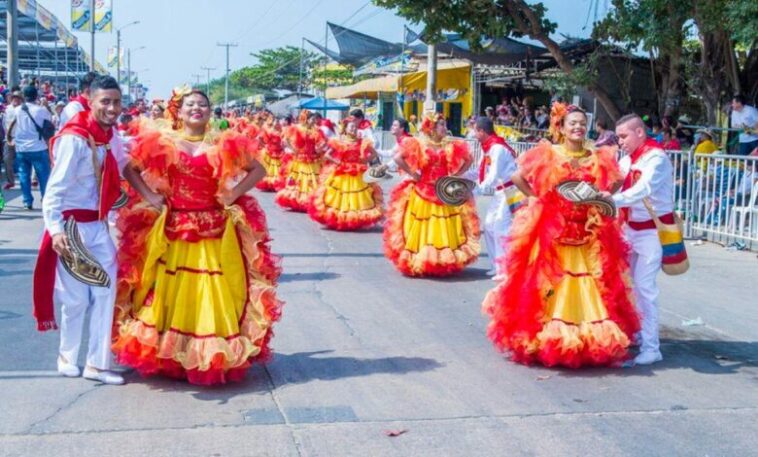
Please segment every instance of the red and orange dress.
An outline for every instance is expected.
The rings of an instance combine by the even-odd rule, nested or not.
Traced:
[[[525,364],[537,362],[547,366],[559,365],[574,368],[586,365],[617,365],[626,359],[631,336],[639,329],[638,317],[632,300],[627,249],[617,219],[601,214],[595,206],[575,204],[563,198],[555,188],[564,181],[577,180],[588,182],[600,190],[609,190],[621,177],[613,150],[604,148],[597,151],[583,151],[577,154],[544,140],[517,160],[521,173],[538,197],[516,214],[509,238],[509,249],[505,261],[507,279],[487,294],[482,309],[490,318],[487,334],[498,349],[510,351],[513,360]]]
[[[474,201],[470,200],[459,206],[446,205],[435,194],[435,182],[441,177],[459,174],[472,157],[465,141],[446,139],[439,143],[415,137],[405,137],[398,146],[398,152],[412,170],[421,176],[418,181],[407,180],[398,185],[392,192],[384,227],[384,242],[385,254],[403,274],[411,276],[445,276],[457,273],[478,258],[480,251],[480,226]]]
[[[285,131],[285,138],[293,150],[293,154],[285,160],[286,173],[284,185],[277,193],[275,199],[276,203],[283,207],[302,212],[307,212],[311,195],[318,185],[322,162],[322,149],[327,142],[321,130],[317,127],[310,128],[305,126],[296,125],[288,127]]]
[[[259,139],[262,144],[259,155],[259,161],[263,166],[266,171],[266,175],[262,180],[257,183],[256,187],[261,190],[269,192],[274,192],[280,190],[284,185],[285,178],[283,175],[282,163],[284,154],[284,148],[281,131],[272,126],[266,126],[261,129]]]
[[[217,199],[225,184],[242,174],[252,158],[249,139],[229,129],[214,140],[206,138],[194,156],[182,150],[182,141],[176,132],[143,131],[132,149],[132,160],[149,186],[166,197],[166,205],[160,214],[145,202],[137,202],[122,209],[118,222],[120,237],[118,253],[119,273],[113,350],[119,363],[133,367],[144,376],[160,374],[205,385],[241,380],[253,362],[267,359],[273,324],[279,319],[282,303],[277,299],[275,287],[280,271],[277,258],[271,254],[265,215],[254,198],[245,195],[226,208]]]
[[[382,188],[376,183],[366,183],[363,178],[363,173],[367,170],[372,148],[371,141],[345,136],[340,139],[334,138],[327,143],[331,149],[330,156],[338,162],[335,166],[324,167],[321,181],[312,196],[308,212],[313,220],[335,230],[354,230],[371,227],[382,219]]]

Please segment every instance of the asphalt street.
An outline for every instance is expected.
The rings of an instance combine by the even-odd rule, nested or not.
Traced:
[[[755,253],[731,252],[718,245],[687,246],[694,268],[682,277],[660,277],[664,361],[651,367],[568,370],[528,367],[512,363],[494,349],[485,336],[486,321],[480,310],[481,300],[494,283],[484,275],[488,267],[484,257],[458,277],[443,279],[412,279],[401,276],[383,255],[380,229],[359,233],[340,233],[322,229],[303,214],[285,212],[274,205],[272,194],[255,193],[267,211],[275,252],[284,256],[284,271],[278,292],[286,304],[272,344],[276,355],[268,365],[254,367],[244,383],[208,388],[126,372],[127,386],[104,386],[86,380],[61,378],[55,371],[58,333],[36,333],[31,313],[31,278],[42,226],[41,213],[23,211],[18,190],[6,194],[11,199],[0,217],[0,453],[4,456],[341,456],[356,455],[461,456],[632,456],[742,456],[758,454],[758,260]],[[682,325],[699,317],[703,325]]]

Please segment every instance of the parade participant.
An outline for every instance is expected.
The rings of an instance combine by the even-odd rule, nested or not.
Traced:
[[[337,133],[333,122],[329,119],[325,118],[319,113],[315,113],[316,119],[316,123],[319,128],[322,132],[327,140],[331,139],[337,136]]]
[[[277,260],[268,249],[269,237],[264,213],[253,197],[245,195],[264,174],[263,168],[253,157],[250,140],[235,131],[207,132],[211,114],[210,101],[203,92],[185,87],[175,90],[167,108],[173,129],[142,128],[133,148],[127,179],[146,201],[129,205],[119,213],[118,228],[122,235],[119,245],[119,286],[117,302],[118,335],[112,347],[119,363],[133,367],[144,376],[160,374],[204,385],[242,380],[252,363],[268,356],[273,323],[279,319],[281,304],[276,298],[275,283],[280,273]]]
[[[150,119],[155,120],[164,119],[165,108],[163,100],[153,100],[153,103],[150,109]]]
[[[404,138],[410,137],[409,130],[410,127],[408,121],[402,118],[398,118],[393,121],[389,132],[395,137],[395,143],[392,148],[383,150],[378,150],[377,153],[381,158],[386,160],[386,169],[393,171],[397,171],[397,165],[393,160],[399,151],[399,146]]]
[[[506,143],[504,139],[495,134],[494,125],[488,117],[480,117],[476,122],[474,127],[477,139],[482,145],[483,156],[479,167],[477,179],[479,194],[494,190],[494,195],[491,200],[484,219],[483,230],[485,242],[492,266],[488,274],[492,275],[494,280],[504,280],[505,268],[504,260],[507,249],[506,237],[511,227],[512,214],[518,207],[523,196],[516,188],[510,177],[516,172],[515,151]]]
[[[284,136],[288,146],[293,150],[292,156],[288,157],[284,187],[276,193],[276,203],[283,207],[302,212],[307,212],[311,195],[317,186],[322,163],[322,157],[326,141],[321,131],[316,125],[316,114],[305,110],[300,114],[300,123],[286,129]]]
[[[110,371],[111,357],[110,347],[117,274],[116,251],[108,231],[106,219],[111,208],[120,195],[119,172],[128,160],[123,152],[119,138],[114,129],[121,110],[121,90],[113,77],[101,76],[89,82],[89,110],[77,113],[51,141],[53,165],[42,210],[46,230],[34,274],[34,313],[39,331],[56,329],[53,301],[61,304],[61,336],[57,362],[58,372],[67,377],[77,377],[82,373],[77,365],[83,333],[86,311],[90,310],[86,364],[83,373],[85,378],[109,384],[123,384],[122,376]],[[75,248],[79,241],[69,239],[65,229],[68,220],[75,220],[82,245],[101,266],[109,281],[98,286],[86,284],[65,268],[59,256],[70,256],[78,253]]]
[[[270,116],[267,122],[263,127],[259,135],[261,146],[259,157],[259,161],[266,170],[266,175],[256,186],[258,189],[269,192],[275,192],[281,189],[284,184],[284,180],[282,162],[284,154],[284,149],[282,135],[282,124],[278,122],[275,117]]]
[[[435,184],[438,179],[452,175],[460,175],[468,169],[472,160],[469,150],[465,142],[448,138],[445,120],[440,114],[433,118],[425,117],[421,127],[422,137],[408,137],[403,139],[394,160],[402,170],[413,178],[400,183],[392,192],[384,228],[384,244],[385,254],[403,274],[411,276],[447,276],[460,272],[464,267],[477,259],[480,251],[479,238],[480,234],[479,223],[474,202],[470,199],[459,206],[446,205],[436,195]]]
[[[212,120],[210,124],[212,129],[222,131],[228,129],[230,125],[229,121],[223,116],[223,112],[222,108],[218,107],[214,109],[214,115]]]
[[[368,184],[364,181],[363,174],[368,168],[368,163],[377,157],[370,140],[358,138],[355,124],[350,122],[345,124],[344,134],[339,138],[334,138],[327,143],[329,147],[325,155],[325,160],[336,165],[325,170],[325,174],[320,181],[317,188],[312,195],[308,211],[311,218],[329,228],[337,230],[354,230],[371,227],[381,219],[383,214],[382,203],[382,189],[377,183]]]
[[[628,285],[629,278],[628,250],[616,219],[595,205],[578,204],[563,197],[557,187],[570,180],[587,183],[602,191],[611,190],[621,179],[613,149],[588,150],[584,144],[587,127],[587,116],[580,108],[555,102],[551,114],[551,132],[556,145],[544,140],[516,160],[520,169],[510,178],[529,199],[528,204],[517,212],[511,228],[505,262],[507,279],[487,294],[483,304],[483,312],[490,317],[487,334],[499,350],[509,350],[514,361],[527,364],[538,362],[548,366],[559,365],[574,368],[586,365],[617,365],[626,359],[631,337],[640,327]]]
[[[350,117],[352,118],[354,123],[356,124],[357,134],[359,138],[365,138],[370,140],[374,143],[374,136],[373,127],[370,121],[364,117],[364,112],[360,109],[353,109],[350,113]]]
[[[625,232],[626,238],[631,246],[630,261],[636,304],[642,319],[642,326],[640,334],[640,352],[634,360],[634,364],[648,365],[662,360],[659,341],[658,306],[659,289],[656,283],[656,278],[661,268],[663,251],[656,226],[643,201],[648,200],[661,221],[667,224],[674,224],[673,167],[669,158],[657,142],[647,136],[644,123],[636,114],[621,117],[616,124],[616,131],[621,147],[629,154],[621,159],[620,164],[624,179],[621,191],[612,197],[616,205],[622,209],[623,219],[626,223]]]
[[[68,121],[81,111],[89,111],[90,92],[91,94],[90,86],[92,82],[99,74],[92,72],[88,72],[81,78],[79,85],[79,94],[71,99],[60,115],[59,130],[63,128]]]

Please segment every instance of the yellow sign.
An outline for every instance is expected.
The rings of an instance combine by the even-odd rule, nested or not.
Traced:
[[[73,30],[91,32],[92,30],[92,23],[91,19],[92,13],[92,0],[72,0],[71,5],[71,21]],[[94,0],[95,32],[112,32],[112,0]]]

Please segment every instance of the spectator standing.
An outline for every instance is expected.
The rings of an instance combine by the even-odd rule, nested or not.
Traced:
[[[16,148],[12,137],[13,133],[11,127],[15,118],[15,108],[21,104],[22,100],[22,95],[20,90],[14,90],[10,95],[10,103],[7,108],[3,117],[3,124],[5,135],[5,148],[4,161],[6,168],[6,174],[7,182],[3,188],[7,190],[15,187],[15,178],[17,170],[15,158],[16,156]]]
[[[89,111],[90,86],[93,80],[98,76],[97,73],[92,72],[88,72],[80,81],[79,85],[80,89],[79,95],[73,97],[63,110],[59,118],[59,124],[58,129],[60,129],[72,118],[78,113],[84,111]]]
[[[595,143],[595,147],[608,146],[618,146],[618,138],[614,131],[608,129],[606,121],[600,119],[596,121],[596,125],[595,129],[598,133],[598,137]]]
[[[681,150],[681,145],[676,138],[672,129],[670,128],[663,128],[662,132],[662,139],[661,143],[662,147],[665,151],[677,151]]]
[[[26,86],[23,90],[24,103],[14,109],[15,113],[14,123],[11,128],[15,127],[14,138],[19,169],[19,176],[25,209],[33,210],[33,198],[31,190],[31,171],[33,167],[39,180],[40,192],[43,198],[50,171],[50,162],[47,141],[41,132],[46,121],[52,124],[52,116],[47,109],[37,104],[38,94],[37,88],[33,86]]]
[[[731,118],[731,127],[743,130],[739,135],[739,146],[737,154],[744,156],[750,154],[752,150],[758,147],[758,110],[754,107],[746,104],[746,98],[739,94],[734,96],[731,105],[732,109]]]

